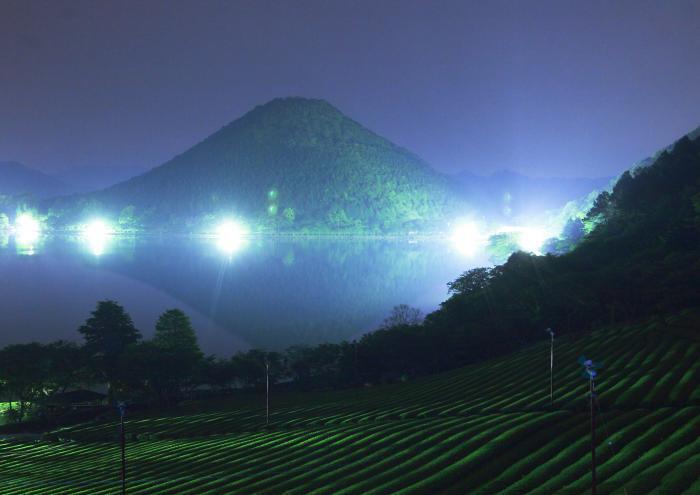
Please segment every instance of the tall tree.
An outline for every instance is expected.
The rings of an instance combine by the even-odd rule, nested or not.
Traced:
[[[156,345],[162,349],[196,357],[201,358],[202,354],[198,344],[196,334],[192,327],[189,317],[182,311],[178,309],[171,309],[163,313],[157,321],[153,341]]]
[[[110,399],[112,399],[115,387],[119,380],[119,359],[124,353],[129,345],[136,343],[140,340],[141,334],[135,327],[131,318],[121,305],[114,301],[108,300],[98,302],[97,307],[91,314],[90,318],[79,329],[85,340],[85,347],[91,361],[91,366],[100,379],[104,380],[109,386]]]
[[[182,390],[188,383],[192,383],[197,372],[197,368],[202,364],[203,355],[198,344],[196,334],[187,315],[179,309],[172,309],[163,313],[159,318],[156,324],[155,334],[151,343],[153,347],[151,354],[157,353],[160,370],[157,374],[153,374],[152,384],[161,400],[167,402],[174,402],[180,397]]]
[[[285,367],[284,356],[276,352],[270,352],[258,349],[252,349],[245,352],[239,352],[231,358],[232,366],[236,377],[244,386],[255,387],[261,387],[265,384],[266,370],[266,363],[269,364],[269,369],[270,383],[274,384],[284,377],[285,373]]]
[[[381,328],[385,329],[400,326],[407,326],[418,325],[422,322],[423,318],[422,312],[418,309],[405,304],[399,304],[401,305],[394,306],[389,316],[382,323]]]
[[[460,277],[453,281],[447,283],[449,294],[456,294],[467,295],[480,290],[484,289],[488,286],[489,282],[494,275],[491,268],[478,267],[464,272]]]
[[[49,357],[49,373],[52,386],[52,391],[58,393],[64,393],[71,388],[90,381],[87,371],[88,367],[88,356],[84,348],[77,345],[76,343],[63,341],[58,341],[46,345],[46,350]]]
[[[47,396],[50,378],[49,373],[50,360],[47,347],[36,343],[10,345],[0,350],[0,383],[4,384],[3,388],[5,394],[11,401],[17,403],[17,409],[12,408],[9,412],[13,420],[20,422],[25,418],[31,407]]]

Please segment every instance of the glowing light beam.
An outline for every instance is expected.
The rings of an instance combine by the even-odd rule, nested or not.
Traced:
[[[485,237],[476,224],[472,222],[468,222],[457,225],[452,234],[451,239],[453,245],[457,251],[465,255],[470,256],[476,253],[480,247],[485,243]]]
[[[238,222],[231,220],[227,220],[218,226],[216,230],[215,235],[217,242],[216,244],[219,250],[226,254],[231,255],[240,250],[245,244],[248,231],[246,227]]]
[[[15,221],[15,234],[19,237],[37,239],[41,231],[40,222],[29,213],[23,213],[18,215]]]
[[[544,243],[551,236],[544,229],[533,227],[525,227],[517,234],[517,241],[519,245],[524,251],[536,254],[541,254],[541,249]]]
[[[104,254],[108,245],[110,236],[115,233],[113,228],[106,222],[100,219],[96,219],[82,226],[82,237],[91,253],[96,256],[100,256]]]
[[[34,217],[31,213],[21,213],[16,218],[14,228],[15,241],[19,251],[20,251],[24,254],[33,255],[35,251],[35,245],[40,238],[41,230],[41,225],[39,220]]]
[[[502,226],[496,230],[496,233],[512,233],[520,249],[526,252],[537,254],[541,254],[541,250],[545,241],[552,236],[550,232],[544,228],[533,226]]]

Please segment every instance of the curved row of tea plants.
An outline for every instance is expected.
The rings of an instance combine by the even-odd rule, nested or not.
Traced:
[[[598,385],[599,402],[603,411],[612,410],[700,405],[700,343],[666,335],[654,325],[596,332],[581,339],[563,338],[555,342],[554,402],[549,405],[549,342],[534,346],[511,356],[406,383],[325,393],[287,394],[276,396],[273,388],[271,403],[271,427],[281,428],[347,424],[396,419],[457,416],[498,412],[556,410],[584,410],[587,406],[588,387],[578,360],[582,356],[592,357],[602,364]],[[244,397],[211,402],[194,402],[167,414],[137,417],[127,422],[130,434],[161,438],[191,437],[254,430],[264,427],[264,396]],[[114,435],[113,423],[95,423],[53,432],[52,437],[85,440],[111,439]]]
[[[589,485],[588,417],[585,413],[553,412],[493,413],[469,417],[414,419],[335,426],[260,431],[192,439],[138,441],[129,444],[129,493],[149,494],[206,493],[397,493],[582,493]],[[628,493],[691,493],[700,476],[700,407],[687,407],[607,413],[601,416],[601,441],[598,448],[601,494],[627,488]],[[113,494],[118,484],[119,455],[115,443],[2,444],[1,492],[8,494]]]
[[[600,493],[699,493],[700,476],[700,349],[696,341],[676,339],[653,325],[597,332],[581,339],[562,339],[556,343],[555,404],[549,404],[549,343],[532,347],[512,356],[409,383],[321,394],[288,394],[274,398],[271,425],[265,429],[263,411],[254,398],[192,403],[170,415],[136,417],[128,421],[129,494],[315,493],[481,493],[581,493],[590,488],[590,460],[586,387],[577,358],[583,354],[603,361],[599,384],[598,473]],[[115,422],[82,425],[54,432],[48,437],[62,442],[16,443],[0,442],[0,494],[110,494],[118,491],[119,461]]]

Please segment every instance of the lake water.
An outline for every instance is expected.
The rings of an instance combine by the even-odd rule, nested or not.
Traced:
[[[156,319],[165,309],[182,308],[191,318],[204,351],[224,356],[250,347],[281,349],[294,344],[310,344],[354,338],[378,326],[395,305],[405,303],[429,313],[447,297],[446,283],[472,267],[489,265],[485,253],[464,254],[448,240],[421,239],[295,238],[253,238],[227,245],[215,239],[168,236],[119,237],[113,236],[89,240],[80,237],[50,236],[26,240],[0,235],[0,345],[33,341],[80,340],[77,330],[100,300],[113,299],[123,305],[145,337],[152,335]]]

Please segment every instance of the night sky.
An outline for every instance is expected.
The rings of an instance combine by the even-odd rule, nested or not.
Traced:
[[[485,173],[505,168],[539,176],[606,176],[616,173],[700,124],[700,1],[473,1],[290,1],[264,2],[54,1],[44,2],[0,0],[0,160],[16,160],[51,173],[74,167],[125,167],[146,169],[162,163],[255,106],[275,97],[295,95],[327,99],[349,116],[391,140],[414,151],[440,170]]]

